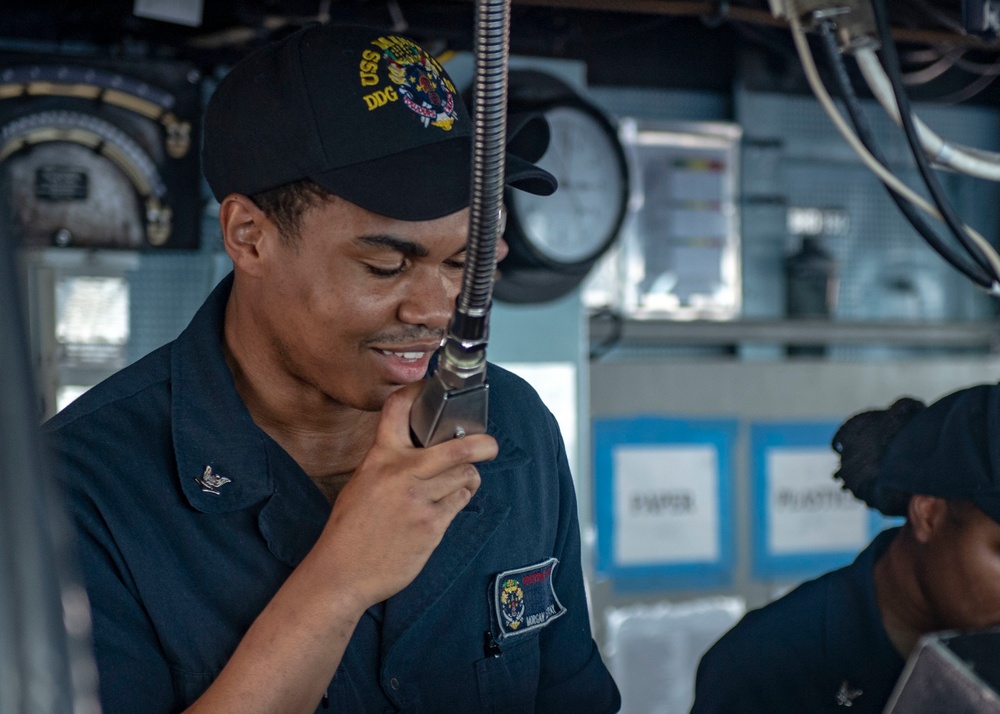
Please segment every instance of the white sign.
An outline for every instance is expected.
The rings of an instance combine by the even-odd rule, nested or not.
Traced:
[[[720,558],[719,518],[719,466],[716,446],[686,444],[649,446],[633,445],[615,447],[613,452],[614,484],[614,557],[618,565],[651,565],[714,561]]]
[[[860,550],[870,541],[868,509],[849,492],[841,489],[831,475],[838,469],[838,456],[828,448],[771,448],[766,455],[766,506],[767,542],[770,553],[776,555],[803,554]]]

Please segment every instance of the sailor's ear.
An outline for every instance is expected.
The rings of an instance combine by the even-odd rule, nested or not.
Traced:
[[[231,194],[220,203],[219,216],[224,246],[236,269],[247,274],[258,275],[261,269],[261,261],[268,248],[280,240],[277,227],[257,205],[248,197],[241,194]]]

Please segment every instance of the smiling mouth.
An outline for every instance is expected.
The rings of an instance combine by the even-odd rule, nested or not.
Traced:
[[[422,359],[429,353],[426,351],[395,351],[383,349],[377,350],[387,356],[395,357],[407,360],[417,361]]]

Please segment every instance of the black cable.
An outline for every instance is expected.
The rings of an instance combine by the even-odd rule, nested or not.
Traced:
[[[964,226],[947,197],[932,168],[919,139],[912,115],[912,109],[903,85],[899,60],[892,37],[883,0],[873,0],[872,5],[877,29],[882,48],[878,53],[891,83],[902,125],[923,180],[934,202],[948,227],[975,262],[996,280],[1000,280],[1000,276],[995,275],[992,266],[968,235]]]
[[[858,138],[878,162],[888,168],[888,162],[877,144],[871,127],[855,93],[829,21],[819,24],[821,46],[828,64],[832,71],[834,81]],[[883,182],[890,196],[913,227],[936,252],[958,271],[983,288],[990,288],[993,281],[975,265],[969,265],[961,255],[957,254],[943,242],[913,204],[907,199],[896,193],[889,185]]]

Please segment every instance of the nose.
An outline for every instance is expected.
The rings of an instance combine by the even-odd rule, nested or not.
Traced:
[[[422,266],[415,271],[414,278],[409,285],[407,293],[399,306],[398,314],[401,321],[406,324],[419,325],[438,331],[447,329],[454,310],[455,300],[460,288],[460,274],[457,280],[443,271],[430,266]]]

